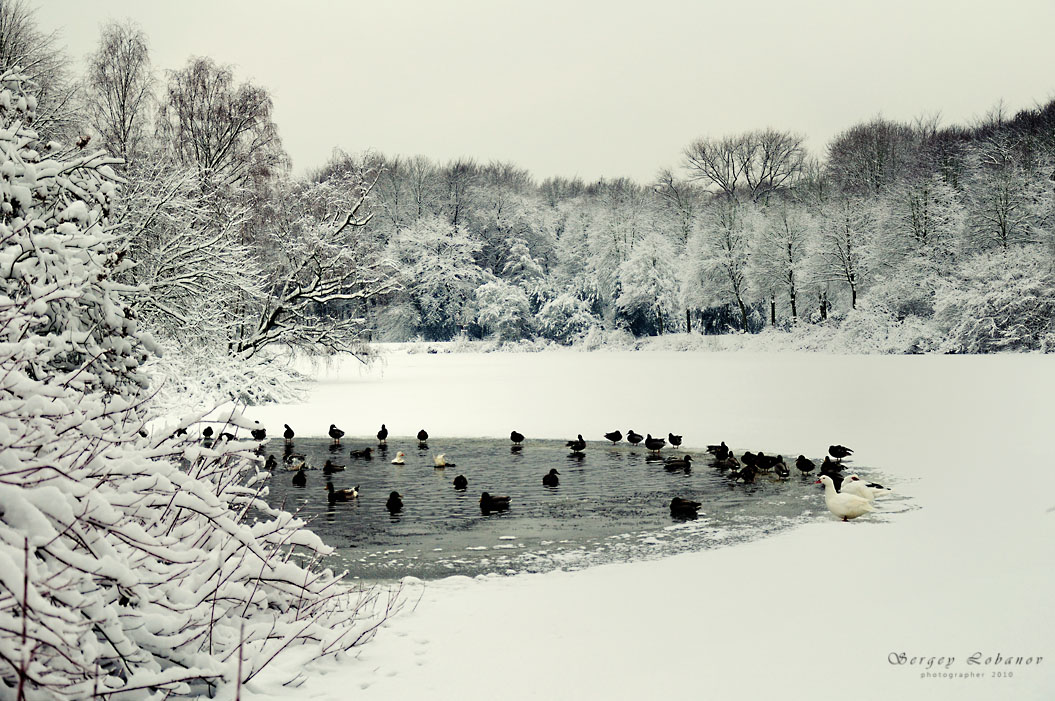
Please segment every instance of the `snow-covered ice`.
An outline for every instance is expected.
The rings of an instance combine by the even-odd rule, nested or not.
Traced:
[[[283,422],[294,423],[299,435],[321,435],[335,419],[352,435],[372,435],[384,421],[394,435],[411,435],[423,426],[433,435],[505,437],[513,427],[531,437],[600,436],[614,428],[683,433],[688,447],[724,440],[732,446],[755,446],[787,455],[820,454],[831,442],[851,446],[860,460],[879,467],[882,482],[913,499],[914,510],[871,514],[846,524],[820,509],[809,524],[755,541],[657,560],[607,565],[571,572],[449,579],[407,586],[416,606],[399,614],[353,656],[312,664],[297,690],[275,684],[296,671],[296,663],[281,661],[242,698],[363,699],[589,698],[644,699],[683,694],[702,698],[927,699],[1055,698],[1055,609],[1049,602],[1055,586],[1055,477],[1051,435],[1055,420],[1055,359],[1048,355],[948,356],[836,356],[811,354],[615,352],[535,354],[390,354],[383,365],[365,371],[350,363],[323,372],[304,405],[260,407],[249,412],[277,436]],[[985,664],[998,655],[1023,664]]]

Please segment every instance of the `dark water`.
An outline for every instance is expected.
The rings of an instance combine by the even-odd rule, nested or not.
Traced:
[[[653,557],[712,547],[764,536],[827,512],[815,473],[804,479],[793,466],[791,478],[780,482],[771,474],[760,474],[752,485],[731,481],[724,472],[710,466],[710,456],[702,451],[663,451],[664,456],[692,454],[696,462],[690,472],[668,469],[644,449],[591,441],[581,458],[572,456],[562,441],[527,440],[521,450],[512,450],[509,440],[431,438],[427,449],[419,448],[416,439],[390,439],[387,451],[378,452],[376,439],[344,439],[339,450],[331,450],[327,439],[298,439],[292,451],[303,455],[309,469],[305,488],[291,485],[292,472],[285,471],[281,438],[264,447],[280,461],[271,481],[268,502],[312,519],[310,527],[339,552],[326,564],[362,580],[388,580],[408,575],[429,579],[459,574],[534,572]],[[673,520],[668,506],[675,495],[703,503],[697,521]],[[481,491],[513,497],[508,511],[483,514],[479,504]],[[351,502],[330,504],[325,489],[327,478],[339,489],[359,486],[360,496]],[[405,508],[391,515],[384,505],[392,490],[401,493]],[[349,449],[375,447],[373,460],[350,459]],[[560,472],[559,487],[543,487],[541,479],[552,467]],[[328,458],[346,469],[327,477],[321,469]],[[435,469],[433,457],[441,453],[457,467]],[[451,482],[459,474],[469,479],[466,491],[455,490]],[[400,449],[406,453],[404,466],[389,464]],[[857,464],[853,469],[864,476],[870,471]]]

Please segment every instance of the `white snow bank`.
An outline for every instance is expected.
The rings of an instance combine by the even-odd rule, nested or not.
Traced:
[[[424,426],[433,435],[505,437],[513,427],[531,437],[598,437],[612,429],[683,433],[689,447],[724,440],[736,448],[818,456],[833,441],[854,447],[859,463],[878,467],[884,480],[922,508],[841,523],[825,512],[805,527],[750,543],[653,561],[603,566],[582,571],[425,583],[416,611],[396,617],[355,658],[314,665],[296,696],[309,699],[422,697],[440,699],[515,698],[643,699],[685,693],[704,698],[808,698],[1047,699],[1055,695],[1055,614],[1049,600],[1055,584],[1055,484],[1049,435],[1055,422],[1055,358],[1038,355],[964,356],[835,356],[808,354],[615,353],[390,354],[384,366],[364,371],[350,363],[323,372],[305,405],[251,409],[275,436],[287,421],[302,435],[322,435],[332,421],[353,435],[372,435],[384,421],[394,435],[411,435]],[[262,680],[250,689],[254,698],[281,697],[291,691]],[[996,656],[1044,659],[1031,665],[983,664]],[[278,663],[268,680],[292,673],[296,665]],[[925,674],[981,674],[979,678],[920,678]],[[923,664],[890,664],[900,653]]]

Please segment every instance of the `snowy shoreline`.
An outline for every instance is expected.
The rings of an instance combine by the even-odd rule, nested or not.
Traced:
[[[411,434],[424,425],[433,435],[502,437],[514,427],[531,437],[595,436],[613,428],[685,433],[687,445],[714,441],[797,453],[838,442],[851,446],[921,508],[902,513],[878,514],[844,525],[825,512],[808,524],[752,542],[648,561],[612,564],[576,571],[407,584],[415,609],[398,615],[352,658],[313,664],[296,696],[320,699],[358,697],[486,698],[500,688],[506,698],[648,698],[691,690],[707,697],[748,698],[772,695],[844,698],[849,683],[856,698],[1049,698],[1055,687],[1051,565],[1055,551],[1055,482],[1045,441],[1055,420],[1050,394],[1055,366],[1049,356],[839,356],[796,354],[613,351],[608,353],[388,354],[381,365],[365,369],[349,363],[318,370],[318,380],[304,405],[250,408],[272,433],[294,417],[299,435],[315,434],[334,420],[354,435],[370,435],[384,420],[394,434]],[[267,678],[250,686],[251,698],[283,698],[296,665],[279,660]],[[1012,668],[967,662],[975,653],[1044,659]],[[955,657],[947,670],[891,661]],[[483,621],[503,622],[492,631]]]

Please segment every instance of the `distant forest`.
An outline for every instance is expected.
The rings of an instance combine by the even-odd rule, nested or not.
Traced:
[[[819,154],[806,153],[801,136],[774,128],[700,138],[685,145],[681,159],[646,184],[623,178],[588,181],[555,177],[539,181],[517,164],[341,152],[305,177],[292,177],[266,87],[236,78],[234,69],[202,56],[160,73],[151,65],[148,39],[135,24],[110,24],[102,30],[97,49],[80,72],[39,28],[24,3],[5,3],[5,39],[0,51],[4,71],[20,66],[36,86],[35,128],[44,140],[112,155],[123,183],[109,219],[125,264],[118,270],[138,319],[169,352],[177,376],[203,366],[237,378],[238,396],[253,401],[255,388],[273,383],[267,368],[279,347],[320,355],[351,352],[366,360],[375,341],[477,339],[571,345],[606,332],[640,337],[682,332],[716,334],[788,331],[829,336],[855,325],[879,334],[891,329],[916,329],[901,351],[981,352],[1055,349],[1055,102],[1010,115],[997,108],[973,126],[944,126],[934,117],[904,123],[875,117],[847,127]]]

